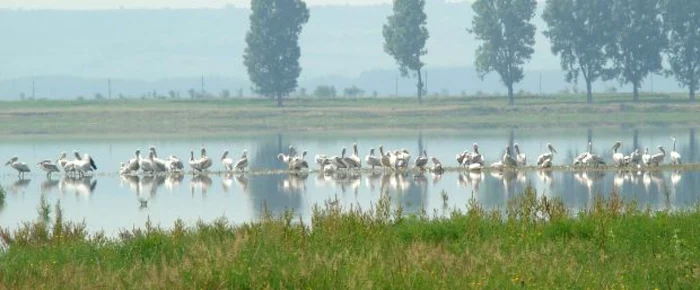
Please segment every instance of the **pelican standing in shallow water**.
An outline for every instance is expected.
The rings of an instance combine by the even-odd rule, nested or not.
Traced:
[[[515,143],[514,146],[517,166],[521,166],[523,167],[527,165],[527,159],[525,154],[523,153],[521,153],[520,148],[518,143]]]
[[[211,167],[213,163],[211,159],[207,156],[206,151],[206,150],[203,146],[201,149],[201,156],[199,160],[198,161],[200,165],[200,169],[201,171],[205,171]]]
[[[233,163],[234,163],[233,159],[228,156],[229,155],[229,151],[227,150],[225,150],[221,158],[221,161],[226,171],[232,171],[233,169]]]
[[[612,156],[613,164],[618,167],[621,166],[627,165],[626,163],[625,165],[624,155],[618,151],[621,146],[621,141],[616,141],[612,148],[613,153]]]
[[[58,166],[55,164],[51,163],[51,161],[49,160],[43,160],[37,164],[43,171],[47,173],[47,178],[50,178],[52,173],[56,172],[60,172]]]
[[[421,156],[420,154],[415,161],[415,167],[418,167],[421,171],[425,170],[425,166],[427,165],[428,161],[427,150],[424,149]]]
[[[166,161],[166,165],[167,169],[171,172],[182,172],[184,169],[184,165],[182,161],[177,157],[174,155],[170,155]]]
[[[430,169],[434,172],[438,173],[442,173],[444,170],[441,163],[436,157],[432,157],[431,159],[433,163],[432,169]]]
[[[383,167],[386,168],[393,168],[392,164],[391,163],[391,159],[388,155],[384,153],[383,146],[384,145],[380,145],[379,147],[380,153],[380,161]]]
[[[131,159],[125,164],[129,171],[133,172],[137,172],[140,168],[140,167],[139,163],[141,158],[140,155],[140,149],[137,149],[135,152],[135,157]]]
[[[660,152],[651,156],[649,161],[650,165],[652,164],[656,166],[658,166],[664,161],[666,154],[666,152],[663,146],[659,146],[657,147]]]
[[[517,165],[517,163],[515,159],[511,156],[510,151],[510,145],[507,145],[505,149],[505,152],[502,158],[502,162],[504,166],[511,167],[516,167]]]
[[[56,162],[61,168],[65,170],[65,168],[66,164],[70,161],[67,158],[67,154],[64,150],[64,152],[62,152],[60,156],[56,161]]]
[[[584,164],[588,165],[589,166],[596,166],[605,165],[605,161],[600,157],[592,153],[592,142],[589,142],[587,156],[582,160]]]
[[[549,160],[548,164],[549,163],[547,167],[551,167],[552,163],[553,155],[556,153],[558,153],[555,149],[551,143],[547,143],[547,147],[549,151],[549,152],[541,154],[538,158],[537,162],[537,166],[544,167],[543,164]]]
[[[29,172],[30,172],[30,170],[26,163],[18,161],[18,158],[19,157],[15,156],[10,159],[10,160],[6,162],[5,166],[10,166],[16,170],[18,171],[18,178],[22,178],[24,177],[24,173]]]
[[[373,171],[376,166],[381,167],[382,165],[380,159],[375,156],[375,153],[374,148],[370,148],[369,155],[367,155],[365,159],[367,166],[371,166],[371,167]]]
[[[650,148],[646,147],[644,152],[641,157],[643,165],[647,166],[651,165],[650,164],[651,155],[649,153],[649,149]]]
[[[672,165],[681,165],[681,156],[676,150],[676,138],[674,137],[672,137],[673,144],[673,148],[670,154],[671,162]]]
[[[198,173],[202,172],[201,164],[200,164],[198,159],[197,161],[194,157],[194,152],[192,149],[190,152],[190,159],[188,163],[190,167],[193,171],[193,173]]]
[[[240,170],[242,173],[248,165],[247,152],[247,150],[243,150],[242,154],[239,160],[234,164],[234,169],[236,170]]]

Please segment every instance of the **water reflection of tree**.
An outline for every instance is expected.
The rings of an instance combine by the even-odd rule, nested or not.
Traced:
[[[268,209],[274,213],[279,213],[288,208],[299,209],[302,201],[302,195],[296,194],[284,194],[278,186],[287,176],[278,174],[263,174],[249,179],[248,187],[253,209],[256,217],[260,217],[262,206],[264,203]],[[290,144],[283,144],[283,134],[277,134],[276,136],[262,140],[258,143],[256,152],[251,161],[255,168],[276,169],[284,169],[286,168],[276,157],[279,153],[286,152],[282,150]]]

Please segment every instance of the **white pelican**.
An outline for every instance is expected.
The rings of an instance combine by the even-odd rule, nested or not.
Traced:
[[[408,150],[404,148],[402,148],[399,153],[402,160],[403,159],[405,162],[406,166],[410,163],[411,157],[412,157]]]
[[[471,163],[478,163],[482,165],[483,167],[484,163],[484,160],[483,155],[479,153],[479,149],[478,151],[479,146],[476,142],[475,144],[474,142],[473,147],[474,152],[472,152],[470,160],[471,160]]]
[[[651,156],[649,153],[649,149],[647,146],[643,154],[642,155],[641,160],[642,158],[643,165],[648,166],[649,166],[650,162]]]
[[[243,150],[242,154],[239,160],[234,164],[234,169],[236,170],[240,170],[242,173],[248,165],[247,152],[247,150]]]
[[[427,165],[428,161],[427,150],[424,149],[421,156],[420,154],[415,161],[415,167],[417,167],[421,170],[425,170],[425,166]]]
[[[200,165],[201,170],[203,170],[203,171],[208,169],[212,166],[213,162],[212,161],[206,154],[206,150],[203,146],[201,149],[201,156],[199,160],[198,161]]]
[[[547,143],[547,147],[549,151],[549,152],[541,154],[538,158],[537,161],[537,165],[541,167],[545,161],[550,160],[549,163],[550,168],[551,166],[551,161],[553,158],[554,153],[558,153],[555,149],[551,143]]]
[[[199,160],[195,160],[194,156],[194,152],[192,149],[190,152],[190,159],[188,163],[190,167],[191,168],[193,169],[193,173],[202,171],[201,164],[197,161]]]
[[[359,156],[357,154],[357,146],[355,142],[353,145],[354,149],[353,153],[349,156],[344,158],[343,160],[349,168],[360,168],[361,166],[361,160]],[[345,148],[342,149],[345,150]]]
[[[282,153],[279,153],[277,157],[280,161],[288,165],[289,165],[290,161],[291,161],[291,157]]]
[[[291,171],[292,170],[297,170],[297,171],[306,169],[307,170],[309,169],[308,164],[305,158],[307,154],[307,150],[304,150],[301,156],[298,156],[292,159],[289,166]]]
[[[52,161],[48,160],[43,160],[37,164],[43,171],[47,173],[47,178],[50,178],[52,173],[55,172],[59,172],[59,169],[57,165],[50,162]]]
[[[172,172],[175,171],[181,172],[184,170],[184,166],[182,161],[177,157],[173,155],[170,155],[166,161],[166,166],[168,170]]]
[[[158,158],[158,154],[156,152],[156,148],[152,146],[151,147],[147,149],[152,153],[153,153],[153,157],[149,154],[148,158],[150,158],[153,163],[153,167],[156,171],[157,172],[164,172],[168,171],[168,167],[165,163],[167,162],[165,160]]]
[[[466,166],[466,164],[464,162],[469,153],[469,152],[465,150],[461,153],[456,154],[456,160],[460,166]]]
[[[297,152],[293,146],[291,144],[289,147],[289,155],[288,153],[289,158],[292,158],[297,157]]]
[[[357,168],[361,168],[362,166],[361,157],[360,159],[358,149],[356,143],[353,143],[353,154],[351,154],[350,158],[355,164],[352,165]]]
[[[509,167],[516,167],[517,165],[517,163],[510,153],[510,145],[507,145],[505,149],[505,152],[502,158],[502,162],[504,166]]]
[[[479,163],[471,163],[473,164],[469,164],[468,169],[471,171],[479,171],[484,167]]]
[[[664,161],[666,154],[666,152],[663,146],[659,146],[657,147],[660,152],[651,156],[649,161],[650,165],[653,164],[656,166],[658,166]]]
[[[370,167],[374,170],[375,167],[377,166],[381,167],[382,165],[380,159],[376,157],[374,152],[374,148],[370,148],[369,156],[368,154],[365,159],[367,167],[368,166],[372,166]]]
[[[63,152],[62,152],[60,156],[56,161],[56,162],[61,168],[65,169],[65,167],[69,160],[67,159],[67,155],[65,151]]]
[[[433,163],[432,170],[433,171],[437,173],[440,173],[444,171],[444,170],[441,163],[436,157],[432,157],[431,159]]]
[[[672,165],[680,165],[681,163],[681,156],[676,150],[676,138],[674,137],[672,137],[673,143],[673,148],[670,154],[671,162]]]
[[[119,174],[123,176],[124,175],[128,175],[132,173],[127,163],[121,162],[120,165]]]
[[[165,172],[169,169],[168,168],[166,164],[166,160],[161,159],[157,157],[157,155],[156,150],[154,146],[149,146],[149,151],[153,153],[153,156],[152,161],[154,165],[155,170],[158,172]]]
[[[344,147],[343,146],[341,156],[335,156],[330,159],[331,164],[334,165],[335,168],[341,169],[348,168],[348,164],[345,163],[345,159],[346,148]]]
[[[9,165],[13,168],[18,171],[18,177],[20,178],[24,177],[24,173],[29,172],[30,172],[30,170],[26,163],[18,161],[18,158],[19,157],[15,156],[10,159],[10,160],[6,162],[5,166]]]
[[[542,161],[542,162],[538,164],[540,168],[551,168],[553,164],[552,159],[553,158],[549,158]]]
[[[517,166],[523,166],[523,167],[527,165],[527,159],[525,154],[523,153],[521,153],[518,143],[516,143],[514,144],[515,154]]]
[[[592,153],[592,142],[589,142],[588,149],[588,153],[586,157],[582,160],[584,164],[591,166],[596,166],[605,165],[605,161],[600,157]]]
[[[315,161],[320,167],[320,169],[322,172],[325,166],[330,164],[330,161],[325,154],[317,154],[315,157]]]
[[[618,151],[621,146],[621,141],[616,141],[612,148],[613,153],[612,156],[613,164],[618,167],[621,166],[627,165],[626,163],[625,165],[624,155]]]
[[[641,160],[641,154],[639,153],[639,149],[635,149],[629,156],[624,157],[623,162],[627,165],[635,164],[639,165],[639,164]]]
[[[383,145],[381,145],[379,146],[380,154],[380,161],[383,167],[386,168],[393,168],[390,157],[386,154],[385,154],[383,149]]]
[[[140,149],[137,149],[135,152],[135,158],[130,159],[126,164],[126,165],[130,171],[135,172],[136,172],[140,169],[139,162],[141,158],[140,155]]]
[[[86,152],[83,157],[77,160],[73,160],[66,165],[66,172],[70,171],[79,173],[77,174],[81,177],[86,174],[86,173],[97,169],[97,167],[93,159],[92,159]]]
[[[148,158],[139,158],[139,167],[145,175],[146,174],[151,174],[156,172],[156,167],[153,161],[153,156],[154,154],[151,150],[148,155]]]
[[[233,159],[228,156],[229,155],[229,151],[227,150],[225,150],[222,157],[221,156],[221,161],[226,171],[232,171],[233,169],[233,163],[234,163]]]

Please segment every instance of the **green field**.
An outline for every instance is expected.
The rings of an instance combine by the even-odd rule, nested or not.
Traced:
[[[165,229],[148,224],[142,229],[123,232],[115,238],[87,234],[83,225],[64,222],[59,206],[49,212],[46,206],[41,207],[39,220],[13,232],[2,230],[0,240],[9,246],[0,255],[0,288],[15,289],[63,288],[68,289],[118,288],[137,289],[259,289],[264,288],[287,289],[689,289],[697,287],[700,276],[700,207],[681,212],[655,212],[641,209],[632,201],[623,201],[614,193],[608,200],[596,199],[593,207],[577,214],[570,213],[559,200],[537,199],[534,190],[528,189],[523,195],[509,201],[507,207],[499,211],[487,212],[472,200],[466,212],[453,210],[449,218],[437,218],[429,214],[407,215],[399,208],[390,208],[391,200],[383,197],[372,209],[342,208],[335,199],[314,208],[311,225],[301,223],[292,211],[278,217],[267,215],[257,222],[235,225],[225,220],[188,227],[179,222]]]
[[[0,134],[10,137],[45,137],[75,135],[119,138],[149,135],[168,136],[210,136],[222,134],[247,135],[275,132],[332,132],[387,133],[414,132],[420,129],[428,131],[449,131],[491,128],[545,128],[596,127],[693,126],[700,124],[700,104],[688,102],[685,95],[642,95],[640,103],[632,103],[627,95],[598,95],[594,97],[595,105],[585,105],[585,96],[568,95],[563,96],[518,97],[514,107],[506,106],[507,100],[502,97],[427,97],[422,106],[413,98],[309,99],[288,99],[284,108],[277,108],[274,102],[268,99],[186,100],[95,100],[2,102],[0,108]]]

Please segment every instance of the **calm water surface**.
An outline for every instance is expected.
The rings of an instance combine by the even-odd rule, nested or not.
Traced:
[[[539,194],[560,197],[573,210],[589,206],[597,193],[606,196],[614,190],[654,209],[676,209],[694,205],[700,198],[700,171],[676,171],[645,173],[538,171],[508,172],[504,174],[488,173],[400,174],[368,173],[330,176],[314,173],[303,177],[284,174],[260,175],[229,175],[150,177],[121,177],[116,174],[119,163],[131,157],[136,148],[146,149],[150,145],[157,146],[160,155],[174,154],[184,159],[190,150],[205,145],[215,161],[214,170],[220,170],[219,154],[227,149],[237,156],[241,150],[248,149],[251,169],[279,169],[283,167],[275,156],[291,144],[310,153],[309,162],[318,153],[338,156],[341,147],[358,143],[363,157],[370,147],[406,148],[416,155],[420,148],[427,148],[429,155],[438,157],[447,166],[455,166],[455,154],[478,142],[489,163],[502,156],[503,147],[511,142],[518,142],[531,163],[545,149],[547,141],[553,143],[559,152],[555,157],[555,164],[569,164],[572,157],[584,151],[590,136],[594,144],[594,151],[610,160],[610,146],[617,140],[623,141],[622,151],[627,153],[635,147],[672,147],[671,136],[678,138],[677,148],[685,163],[699,163],[694,129],[661,129],[644,130],[608,130],[598,133],[594,130],[575,129],[563,136],[540,131],[491,130],[464,136],[432,136],[420,134],[401,137],[344,137],[300,136],[281,134],[245,139],[235,138],[131,141],[127,140],[97,141],[93,140],[21,141],[0,144],[0,157],[4,161],[14,155],[32,166],[33,172],[20,181],[12,169],[7,167],[0,168],[0,183],[7,192],[5,203],[0,208],[0,226],[13,228],[24,222],[36,219],[40,198],[43,194],[53,204],[60,199],[66,218],[76,221],[86,220],[90,231],[102,230],[111,235],[120,230],[143,226],[147,219],[167,227],[179,218],[190,224],[199,220],[210,221],[223,216],[234,222],[252,221],[260,217],[262,204],[277,213],[292,207],[304,220],[309,221],[312,206],[336,197],[346,205],[359,205],[366,208],[377,202],[383,192],[390,195],[394,204],[403,206],[409,211],[424,210],[441,214],[453,208],[464,209],[472,196],[487,208],[504,208],[507,198],[520,194],[529,183],[536,187]],[[62,150],[70,152],[74,149],[89,153],[97,162],[99,172],[96,176],[79,180],[65,178],[59,175],[49,180],[33,165],[44,159],[55,159]],[[140,206],[139,198],[150,200],[146,208]],[[441,194],[444,190],[450,196],[446,202]]]

